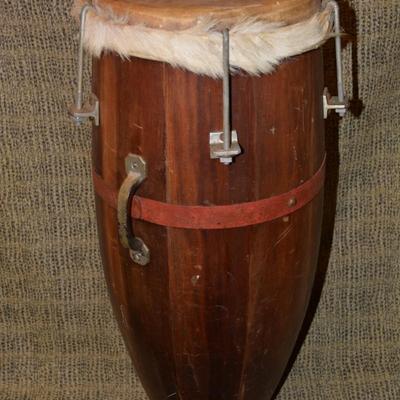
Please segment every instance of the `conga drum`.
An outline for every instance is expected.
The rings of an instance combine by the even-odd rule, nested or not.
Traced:
[[[339,29],[336,2],[322,3],[317,0],[220,0],[94,0],[89,4],[76,2],[77,13],[81,10],[81,45],[79,53],[78,88],[76,101],[70,112],[77,123],[93,117],[93,174],[101,249],[106,277],[116,318],[137,372],[150,400],[270,400],[283,375],[303,322],[311,294],[319,249],[322,216],[325,161],[324,134],[324,115],[331,107],[342,113],[345,107],[343,94],[331,99],[324,90],[321,44]],[[82,104],[83,45],[93,56],[93,95],[87,104]]]

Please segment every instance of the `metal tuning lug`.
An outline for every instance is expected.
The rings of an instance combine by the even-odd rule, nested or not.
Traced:
[[[78,126],[87,120],[92,119],[97,127],[100,123],[99,102],[96,96],[92,94],[87,102],[83,104],[83,74],[84,52],[84,38],[87,14],[89,10],[93,8],[91,5],[85,5],[82,9],[80,15],[80,25],[79,44],[78,57],[77,80],[77,86],[75,100],[74,104],[69,107],[69,113],[74,123]]]
[[[324,90],[323,99],[324,119],[327,119],[328,117],[329,112],[333,110],[337,113],[343,118],[347,111],[347,103],[345,102],[340,101],[338,97],[337,96],[333,97],[331,96],[327,87]]]
[[[96,96],[92,94],[87,102],[82,106],[82,104],[79,108],[77,104],[73,104],[69,109],[69,113],[74,123],[78,126],[80,125],[88,119],[92,119],[95,125],[95,126],[99,126],[99,102]]]
[[[323,104],[324,118],[326,119],[330,111],[333,110],[343,118],[348,109],[348,102],[344,94],[343,73],[342,48],[341,39],[340,9],[338,4],[335,0],[331,0],[327,3],[327,7],[333,8],[334,16],[334,30],[336,59],[337,79],[337,86],[338,96],[331,96],[327,87],[324,89],[323,98]]]
[[[229,31],[227,28],[223,33],[223,112],[224,128],[223,132],[210,132],[210,155],[211,159],[220,159],[220,162],[225,165],[229,165],[233,162],[233,158],[241,154],[242,151],[238,141],[238,135],[236,131],[231,129],[231,106],[230,102],[231,96],[230,77],[229,44]]]

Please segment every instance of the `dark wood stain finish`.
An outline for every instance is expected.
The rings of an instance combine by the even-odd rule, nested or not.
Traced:
[[[116,211],[97,197],[98,223],[105,273],[119,325],[141,380],[151,400],[269,400],[283,373],[298,335],[310,297],[319,247],[322,203],[322,194],[309,204],[289,217],[246,228],[212,231],[166,228],[139,221],[134,221],[134,231],[149,245],[153,261],[145,268],[132,263],[126,250],[119,246]],[[222,129],[222,83],[156,62],[138,59],[125,61],[114,55],[105,55],[94,63],[94,89],[101,103],[101,126],[93,131],[93,151],[94,169],[117,191],[125,178],[124,159],[129,153],[141,153],[147,162],[149,175],[139,191],[140,196],[175,204],[192,205],[223,205],[264,199],[299,186],[319,169],[324,157],[324,133],[321,96],[323,87],[321,51],[316,50],[286,62],[274,74],[261,77],[236,76],[232,78],[233,127],[237,130],[244,153],[228,168],[209,158],[209,132]]]

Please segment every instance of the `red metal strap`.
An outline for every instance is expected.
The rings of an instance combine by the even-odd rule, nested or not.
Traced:
[[[192,229],[225,229],[249,226],[271,221],[289,215],[302,208],[316,197],[324,186],[325,172],[325,158],[320,168],[314,176],[298,187],[288,192],[262,200],[231,205],[215,206],[189,206],[170,204],[149,199],[135,196],[132,203],[132,217],[159,225],[168,227]],[[115,208],[117,204],[117,195],[104,181],[99,175],[93,172],[93,180],[96,193],[108,204]]]

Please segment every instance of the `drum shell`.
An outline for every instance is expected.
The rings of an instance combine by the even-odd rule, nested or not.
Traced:
[[[116,317],[139,376],[151,400],[175,399],[188,400],[265,400],[271,398],[282,376],[294,346],[306,312],[314,278],[319,246],[322,215],[322,192],[313,201],[289,216],[249,227],[217,230],[179,229],[154,225],[143,221],[134,221],[134,231],[150,247],[152,262],[144,268],[134,264],[119,243],[116,209],[97,196],[98,225],[104,266]],[[123,60],[112,53],[94,61],[94,92],[100,100],[101,125],[93,131],[93,153],[94,171],[117,193],[126,175],[124,160],[129,153],[141,154],[147,163],[148,176],[138,192],[140,196],[172,204],[210,206],[242,203],[268,198],[291,190],[312,177],[320,167],[324,158],[324,132],[322,106],[323,78],[321,50],[314,50],[285,63],[271,75],[256,77],[237,74],[232,79],[232,123],[244,151],[229,168],[210,158],[209,132],[222,130],[222,81],[176,69],[164,63],[137,59]]]

